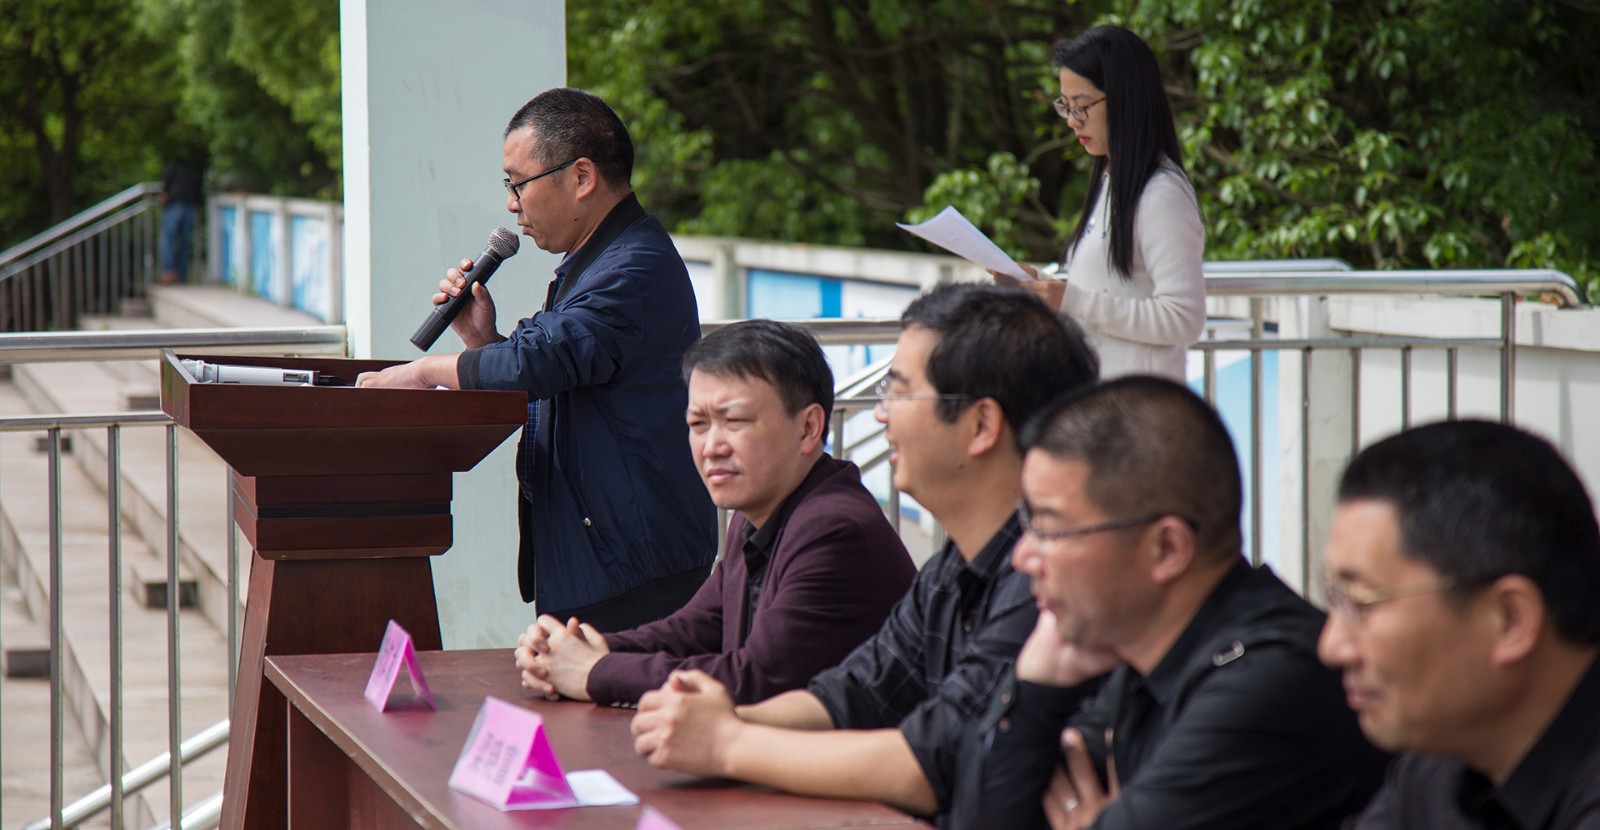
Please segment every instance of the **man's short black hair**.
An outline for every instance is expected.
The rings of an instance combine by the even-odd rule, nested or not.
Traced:
[[[1539,587],[1558,633],[1570,642],[1600,644],[1600,528],[1584,485],[1557,450],[1546,441],[1514,427],[1494,422],[1468,420],[1433,424],[1411,429],[1376,443],[1357,454],[1344,473],[1339,488],[1340,503],[1369,499],[1390,505],[1398,516],[1402,555],[1431,567],[1456,585],[1452,595],[1463,600],[1474,589],[1509,574],[1523,574]]]
[[[938,393],[968,396],[968,400],[939,400],[937,410],[940,418],[949,423],[976,399],[988,397],[998,402],[1015,436],[1031,416],[1059,394],[1095,383],[1099,372],[1098,358],[1078,324],[1049,310],[1038,297],[1022,289],[985,283],[953,283],[935,287],[912,302],[901,316],[902,329],[918,326],[938,334],[938,341],[929,355],[926,376]]]
[[[634,161],[634,147],[626,127],[616,113],[604,100],[586,91],[570,88],[555,88],[539,94],[520,108],[507,125],[504,137],[530,126],[536,133],[535,161],[548,168],[583,157],[591,160],[607,183],[615,187],[630,187]]]
[[[1146,514],[1172,514],[1186,519],[1194,529],[1199,550],[1215,557],[1238,556],[1242,551],[1241,517],[1242,483],[1234,444],[1216,410],[1182,384],[1152,376],[1129,376],[1112,380],[1055,402],[1025,430],[1025,446],[1059,460],[1083,462],[1091,469],[1086,488],[1089,500],[1114,520]]]
[[[694,344],[686,351],[683,361],[683,376],[686,383],[695,371],[732,376],[747,380],[757,378],[765,381],[774,388],[791,418],[812,403],[820,404],[825,415],[831,416],[834,398],[833,375],[818,341],[810,332],[796,325],[764,319],[737,322],[721,327]]]

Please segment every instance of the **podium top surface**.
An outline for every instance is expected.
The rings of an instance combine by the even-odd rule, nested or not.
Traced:
[[[381,369],[400,361],[181,354],[166,351],[161,366],[161,407],[177,424],[194,432],[241,475],[302,475],[455,472],[468,470],[526,422],[528,398],[522,392],[201,383],[178,361],[193,358],[207,363],[310,370],[351,381],[361,372]]]

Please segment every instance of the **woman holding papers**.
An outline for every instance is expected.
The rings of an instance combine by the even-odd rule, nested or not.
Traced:
[[[1053,306],[1074,317],[1088,330],[1100,353],[1103,378],[1129,374],[1155,374],[1186,381],[1186,348],[1199,339],[1206,321],[1202,267],[1205,235],[1196,195],[1182,165],[1181,149],[1156,60],[1146,42],[1124,28],[1103,25],[1052,48],[1052,65],[1059,70],[1061,96],[1052,103],[1076,134],[1079,142],[1095,160],[1083,212],[1065,244],[1059,272],[1065,279],[1038,279],[1024,284]]]

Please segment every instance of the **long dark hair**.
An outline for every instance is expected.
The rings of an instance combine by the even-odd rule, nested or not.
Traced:
[[[1052,48],[1052,66],[1058,70],[1067,69],[1091,82],[1106,95],[1106,120],[1108,127],[1108,154],[1095,160],[1084,208],[1064,247],[1063,262],[1079,243],[1100,195],[1103,179],[1109,163],[1112,186],[1109,210],[1111,262],[1124,280],[1131,279],[1133,256],[1133,227],[1137,206],[1147,183],[1165,158],[1183,172],[1182,151],[1156,59],[1146,42],[1128,30],[1114,25],[1093,28],[1070,41],[1058,41]]]

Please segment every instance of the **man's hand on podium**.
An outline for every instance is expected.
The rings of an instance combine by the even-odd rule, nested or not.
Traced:
[[[405,388],[436,388],[459,389],[460,385],[456,365],[460,354],[429,355],[412,362],[389,367],[379,372],[364,372],[357,377],[356,386],[361,387]]]

